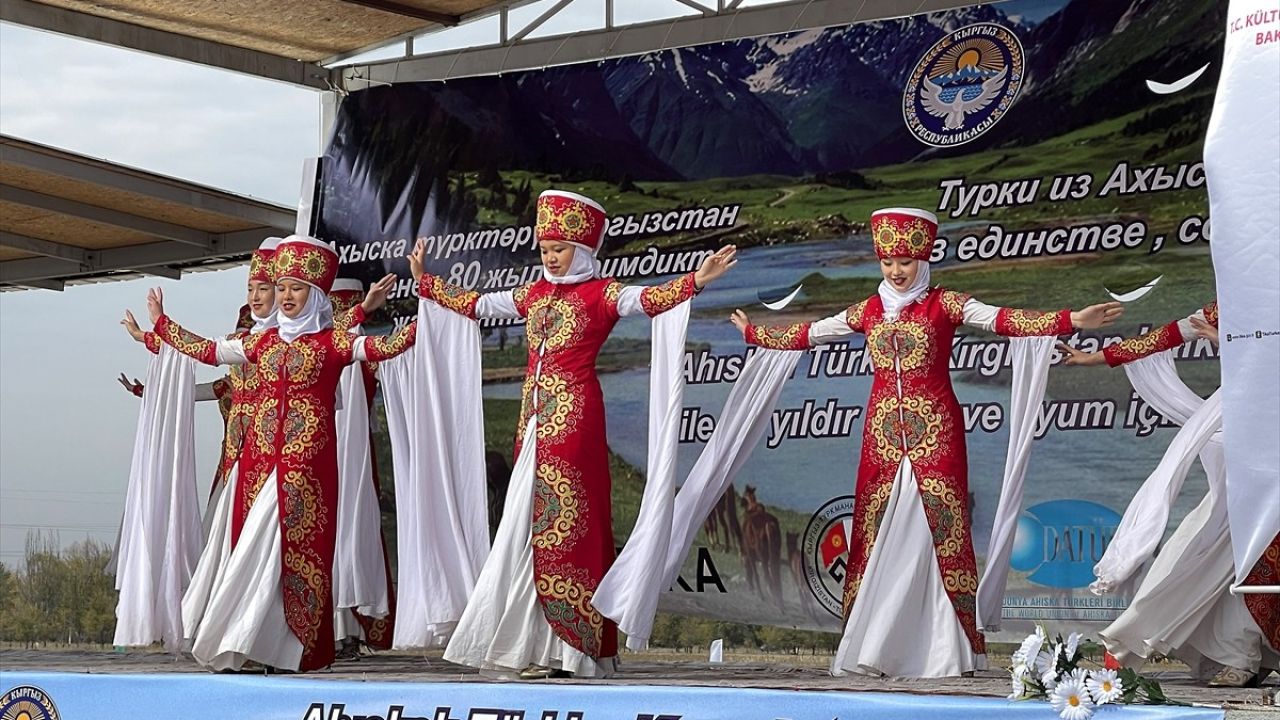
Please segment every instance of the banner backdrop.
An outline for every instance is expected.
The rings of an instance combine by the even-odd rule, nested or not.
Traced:
[[[827,316],[872,294],[880,275],[865,225],[873,208],[914,205],[937,211],[943,232],[934,250],[934,281],[993,304],[1043,309],[1084,306],[1118,294],[1130,301],[1120,326],[1066,338],[1086,350],[1189,314],[1214,298],[1202,146],[1222,53],[1223,4],[1208,0],[1153,0],[1137,13],[1124,4],[1061,0],[1013,0],[941,14],[735,41],[521,73],[369,89],[346,98],[326,157],[318,235],[339,246],[346,275],[369,280],[391,270],[403,276],[393,302],[403,323],[413,314],[414,288],[403,257],[419,237],[426,244],[429,271],[481,292],[509,289],[540,277],[532,228],[535,196],[551,186],[589,195],[610,212],[603,271],[629,282],[649,283],[696,268],[705,254],[730,241],[743,249],[738,267],[694,302],[686,361],[680,477],[687,473],[711,431],[748,350],[726,316],[741,307],[758,322],[781,323]],[[765,439],[704,526],[664,609],[747,622],[836,630],[852,492],[870,379],[870,362],[861,338],[807,352],[785,388]],[[1006,630],[1019,631],[1035,620],[1066,628],[1108,622],[1126,605],[1126,596],[1093,597],[1085,588],[1129,499],[1165,450],[1173,428],[1137,397],[1119,369],[1054,367],[1038,424],[1005,604]],[[964,329],[952,352],[953,381],[966,415],[975,544],[981,563],[997,503],[1007,440],[1008,343],[980,331]],[[600,357],[614,467],[615,528],[621,545],[634,522],[644,480],[647,320],[623,321]],[[526,350],[519,325],[485,325],[484,363],[491,491],[499,498],[510,463]],[[1181,377],[1204,396],[1220,384],[1216,348],[1200,340],[1176,351]],[[1205,487],[1201,473],[1176,504],[1174,523],[1202,497]]]

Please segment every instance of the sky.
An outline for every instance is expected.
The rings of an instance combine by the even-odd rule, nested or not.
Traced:
[[[0,293],[0,563],[18,565],[29,532],[46,532],[62,547],[87,538],[113,543],[123,511],[139,402],[115,382],[119,372],[143,378],[150,355],[117,324],[127,307],[145,324],[147,288],[164,288],[167,312],[191,329],[208,336],[228,332],[244,299],[244,267],[186,275],[179,281],[156,278],[66,288],[63,292],[36,290]],[[303,160],[321,154],[320,95],[313,90],[0,23],[0,133],[289,206],[296,205]],[[202,501],[216,464],[222,425],[214,403],[199,403],[197,413],[197,478]],[[533,38],[601,26],[603,1],[578,0],[532,34]],[[497,19],[493,18],[433,36],[415,46],[421,52],[453,49],[496,41]],[[616,23],[638,22],[690,11],[673,0],[624,0],[616,5]],[[510,24],[515,29],[537,17],[553,0],[545,0],[513,11]],[[216,380],[220,370],[200,367],[198,381]]]

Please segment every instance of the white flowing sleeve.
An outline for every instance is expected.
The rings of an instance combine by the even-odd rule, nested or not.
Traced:
[[[990,332],[994,332],[997,317],[1001,308],[983,303],[970,297],[963,306],[963,324]]]
[[[830,343],[858,333],[850,327],[847,320],[847,311],[842,311],[837,314],[811,324],[809,334],[809,341],[811,346]]]
[[[514,319],[520,318],[521,315],[515,303],[513,290],[482,294],[475,305],[475,318]]]
[[[249,361],[245,352],[242,339],[238,338],[232,339],[221,338],[214,341],[216,346],[216,356],[218,364],[229,365],[247,364]]]
[[[641,301],[641,294],[645,288],[642,286],[625,286],[620,293],[617,302],[617,311],[620,317],[625,317],[644,313]]]

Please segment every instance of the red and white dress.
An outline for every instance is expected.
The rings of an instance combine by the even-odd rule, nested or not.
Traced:
[[[529,349],[514,467],[501,525],[470,600],[444,653],[446,660],[500,673],[518,671],[532,665],[568,670],[582,677],[608,674],[617,651],[616,626],[592,606],[593,594],[615,557],[603,396],[595,368],[597,355],[619,318],[642,313],[652,317],[678,306],[696,292],[692,273],[655,287],[626,286],[608,277],[556,285],[543,279],[511,291],[481,295],[453,286],[434,276],[424,275],[420,283],[420,296],[470,318],[524,318]]]
[[[887,317],[881,297],[877,294],[828,319],[780,327],[748,326],[747,342],[771,349],[798,350],[864,333],[875,371],[867,405],[849,548],[849,564],[843,592],[844,635],[831,670],[836,676],[851,672],[910,677],[953,676],[985,667],[985,642],[977,627],[975,595],[979,581],[971,539],[968,500],[968,469],[962,412],[950,382],[949,362],[956,329],[963,324],[1011,337],[1060,335],[1072,332],[1069,310],[1047,313],[989,306],[960,293],[935,287],[901,309],[897,317]]]
[[[1154,558],[1126,610],[1100,634],[1110,652],[1127,665],[1158,654],[1176,657],[1189,665],[1195,675],[1208,679],[1223,665],[1256,673],[1259,668],[1280,666],[1280,594],[1230,594],[1235,572],[1228,521],[1226,471],[1220,436],[1213,437],[1199,453],[1209,485],[1205,498],[1185,517]],[[1155,405],[1162,402],[1160,395],[1193,394],[1175,378],[1171,365],[1159,366],[1157,355],[1197,339],[1193,317],[1218,327],[1218,310],[1216,300],[1187,317],[1161,326],[1143,335],[1106,346],[1102,351],[1110,367],[1124,365],[1145,399]],[[1276,538],[1253,568],[1245,584],[1271,585],[1280,583],[1280,537]],[[1099,589],[1108,588],[1118,566],[1134,573],[1136,564],[1132,558],[1114,558],[1112,552],[1123,552],[1129,545],[1121,536],[1099,563]],[[1163,536],[1168,511],[1150,515],[1159,522],[1133,530],[1151,537],[1141,548],[1153,553],[1156,540]],[[1134,502],[1165,502],[1178,493],[1169,491],[1150,494],[1140,491]],[[1165,478],[1158,467],[1148,482],[1181,482],[1181,477]],[[1167,454],[1178,452],[1179,438],[1175,438]],[[1143,507],[1126,510],[1127,518]],[[1178,412],[1172,406],[1164,413]],[[1156,374],[1163,369],[1168,378]]]
[[[411,346],[417,326],[412,324],[389,337],[364,337],[329,328],[284,342],[276,328],[241,338],[212,341],[193,335],[162,315],[154,333],[177,350],[206,364],[255,365],[258,392],[238,463],[238,479],[229,505],[232,549],[193,638],[192,655],[211,669],[236,669],[247,659],[283,669],[313,670],[328,665],[334,656],[332,572],[335,539],[338,480],[334,420],[336,394],[342,370],[351,363],[392,358]],[[364,319],[358,310],[356,323]]]

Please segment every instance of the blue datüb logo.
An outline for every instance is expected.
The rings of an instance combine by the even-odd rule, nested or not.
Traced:
[[[1022,46],[1016,35],[1002,25],[983,23],[961,28],[947,35],[927,51],[917,64],[907,82],[903,98],[904,119],[911,132],[921,141],[932,146],[947,147],[967,143],[989,130],[1005,113],[1017,97],[1022,87],[1025,63]]]
[[[1094,579],[1093,568],[1105,551],[1121,519],[1119,515],[1108,507],[1089,501],[1064,499],[1045,502],[1025,509],[1018,520],[1010,563],[1012,569],[1029,573],[1028,580],[1041,585],[1058,588],[1075,588],[1087,586]]]

